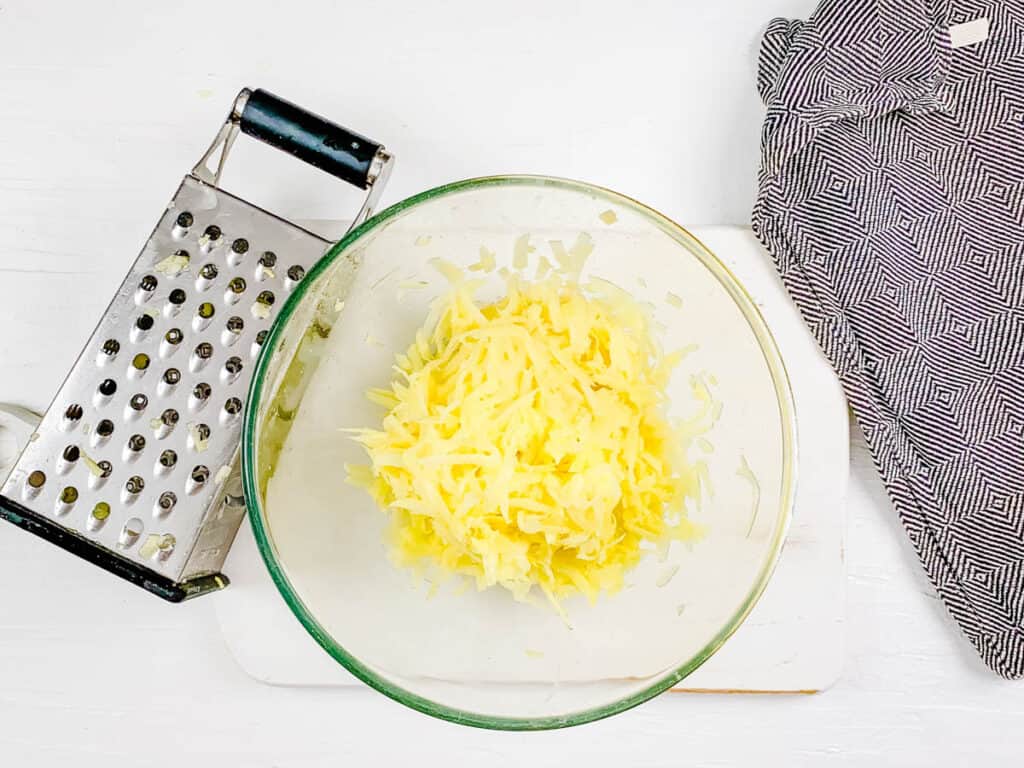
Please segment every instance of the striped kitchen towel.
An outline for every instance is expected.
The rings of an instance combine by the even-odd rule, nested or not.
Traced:
[[[758,86],[767,107],[754,229],[773,257],[786,287],[838,373],[900,519],[939,595],[986,663],[1005,678],[1024,677],[1024,0],[824,0],[808,22],[773,20],[763,40]]]

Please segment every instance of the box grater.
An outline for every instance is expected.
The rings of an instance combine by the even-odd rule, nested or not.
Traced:
[[[82,352],[0,490],[0,516],[174,603],[227,586],[228,580],[220,571],[245,510],[240,481],[239,452],[242,415],[253,370],[269,327],[285,298],[333,243],[224,191],[218,186],[227,155],[240,130],[368,192],[352,226],[368,218],[390,172],[391,157],[382,146],[262,90],[243,89],[209,149],[184,179]]]

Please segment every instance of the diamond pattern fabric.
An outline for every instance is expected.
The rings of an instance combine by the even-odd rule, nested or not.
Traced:
[[[900,519],[941,599],[988,666],[1006,678],[1024,677],[1024,0],[824,0],[809,21],[773,20],[762,42],[758,87],[767,109],[762,138],[762,165],[752,225],[777,265],[785,286],[838,373]],[[988,40],[953,49],[949,27],[981,17],[990,19]]]

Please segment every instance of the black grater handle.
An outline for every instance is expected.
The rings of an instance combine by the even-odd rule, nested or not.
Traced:
[[[249,94],[239,118],[239,125],[242,132],[284,151],[309,164],[362,189],[368,189],[373,183],[373,164],[383,146],[304,109],[262,89],[256,89]]]

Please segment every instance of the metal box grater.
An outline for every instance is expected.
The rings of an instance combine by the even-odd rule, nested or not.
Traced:
[[[353,226],[368,218],[390,171],[391,157],[381,146],[264,91],[244,89],[207,153],[184,179],[29,442],[0,489],[0,516],[162,597],[175,602],[227,586],[228,580],[219,572],[245,511],[238,458],[242,415],[256,359],[278,308],[332,243],[218,188],[225,160],[239,130],[368,191]]]

